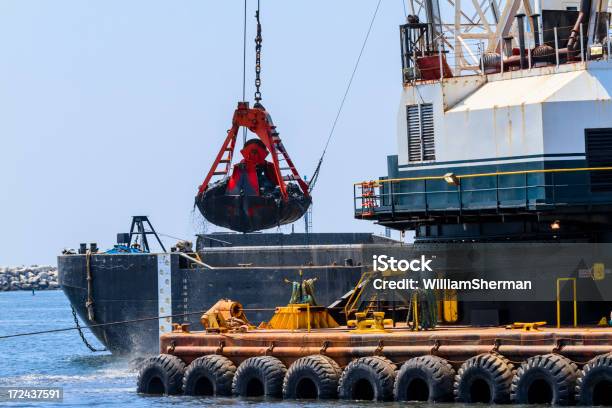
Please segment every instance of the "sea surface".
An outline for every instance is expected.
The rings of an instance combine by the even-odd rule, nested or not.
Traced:
[[[275,408],[294,407],[326,407],[330,408],[351,407],[432,407],[435,405],[423,404],[356,402],[323,402],[303,401],[291,402],[276,400],[225,398],[200,398],[180,396],[166,397],[148,397],[137,394],[135,390],[137,374],[131,367],[129,359],[117,358],[107,353],[92,353],[85,347],[76,330],[7,339],[0,339],[0,387],[63,387],[64,398],[62,403],[40,402],[22,402],[0,403],[1,406],[20,407],[97,407],[209,406],[248,407],[257,408],[271,406]],[[0,336],[19,333],[74,327],[73,319],[69,303],[61,291],[42,291],[35,294],[25,291],[0,293]],[[440,408],[455,408],[468,406],[455,404],[434,404]],[[86,337],[97,347],[102,348],[89,331],[85,330]]]

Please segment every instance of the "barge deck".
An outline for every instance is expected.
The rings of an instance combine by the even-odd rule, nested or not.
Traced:
[[[343,367],[355,358],[373,355],[382,355],[399,364],[413,357],[428,354],[437,355],[459,365],[472,356],[483,353],[496,352],[517,361],[539,354],[557,353],[582,364],[599,354],[612,352],[612,328],[607,327],[545,328],[529,331],[501,327],[489,328],[478,328],[463,326],[439,327],[434,330],[415,331],[403,324],[379,333],[362,333],[345,327],[313,330],[281,330],[259,329],[251,332],[239,333],[174,332],[161,335],[161,352],[176,355],[188,363],[200,356],[208,354],[218,354],[226,356],[237,364],[250,357],[264,355],[276,357],[288,366],[300,357],[316,354],[321,354],[331,357]]]

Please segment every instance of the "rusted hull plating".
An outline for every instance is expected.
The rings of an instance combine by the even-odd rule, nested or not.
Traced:
[[[344,366],[355,358],[376,355],[382,355],[399,364],[413,357],[432,354],[446,359],[456,366],[471,357],[482,353],[497,352],[512,360],[521,361],[533,356],[554,353],[563,355],[577,362],[585,362],[598,355],[612,352],[612,329],[601,328],[554,329],[530,332],[502,329],[449,329],[415,332],[407,329],[397,328],[386,333],[366,334],[355,334],[343,329],[320,330],[316,332],[296,331],[259,330],[254,332],[217,334],[200,332],[164,334],[161,338],[161,352],[178,356],[187,363],[203,355],[218,354],[226,356],[237,365],[249,357],[267,355],[276,357],[288,366],[300,357],[316,354],[323,354],[334,359],[339,365]]]

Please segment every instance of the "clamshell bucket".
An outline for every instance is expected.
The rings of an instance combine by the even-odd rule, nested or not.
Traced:
[[[216,225],[240,232],[252,232],[294,222],[303,216],[311,203],[308,186],[301,178],[284,147],[269,115],[260,104],[250,109],[247,102],[240,102],[234,114],[232,126],[206,178],[199,189],[195,202],[199,210],[206,219]],[[239,163],[231,166],[238,131],[243,125],[259,137],[248,140],[240,151],[243,157]],[[219,180],[211,182],[213,176],[224,176]],[[281,169],[279,162],[284,162],[284,168]],[[282,170],[289,170],[284,176]],[[267,160],[270,155],[271,162]]]

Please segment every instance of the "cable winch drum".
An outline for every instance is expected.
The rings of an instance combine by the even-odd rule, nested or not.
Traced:
[[[251,232],[275,227],[296,221],[304,215],[311,203],[311,197],[308,190],[308,184],[301,178],[283,145],[270,116],[260,104],[250,109],[247,102],[240,102],[234,114],[233,124],[220,151],[196,197],[195,204],[206,219],[216,225],[240,232]],[[248,140],[240,152],[243,158],[240,162],[231,167],[238,129],[243,125],[259,137]],[[289,170],[290,174],[282,175],[279,161],[284,161],[285,170]],[[214,175],[224,176],[221,180],[210,182]],[[270,155],[271,161],[265,160]]]

